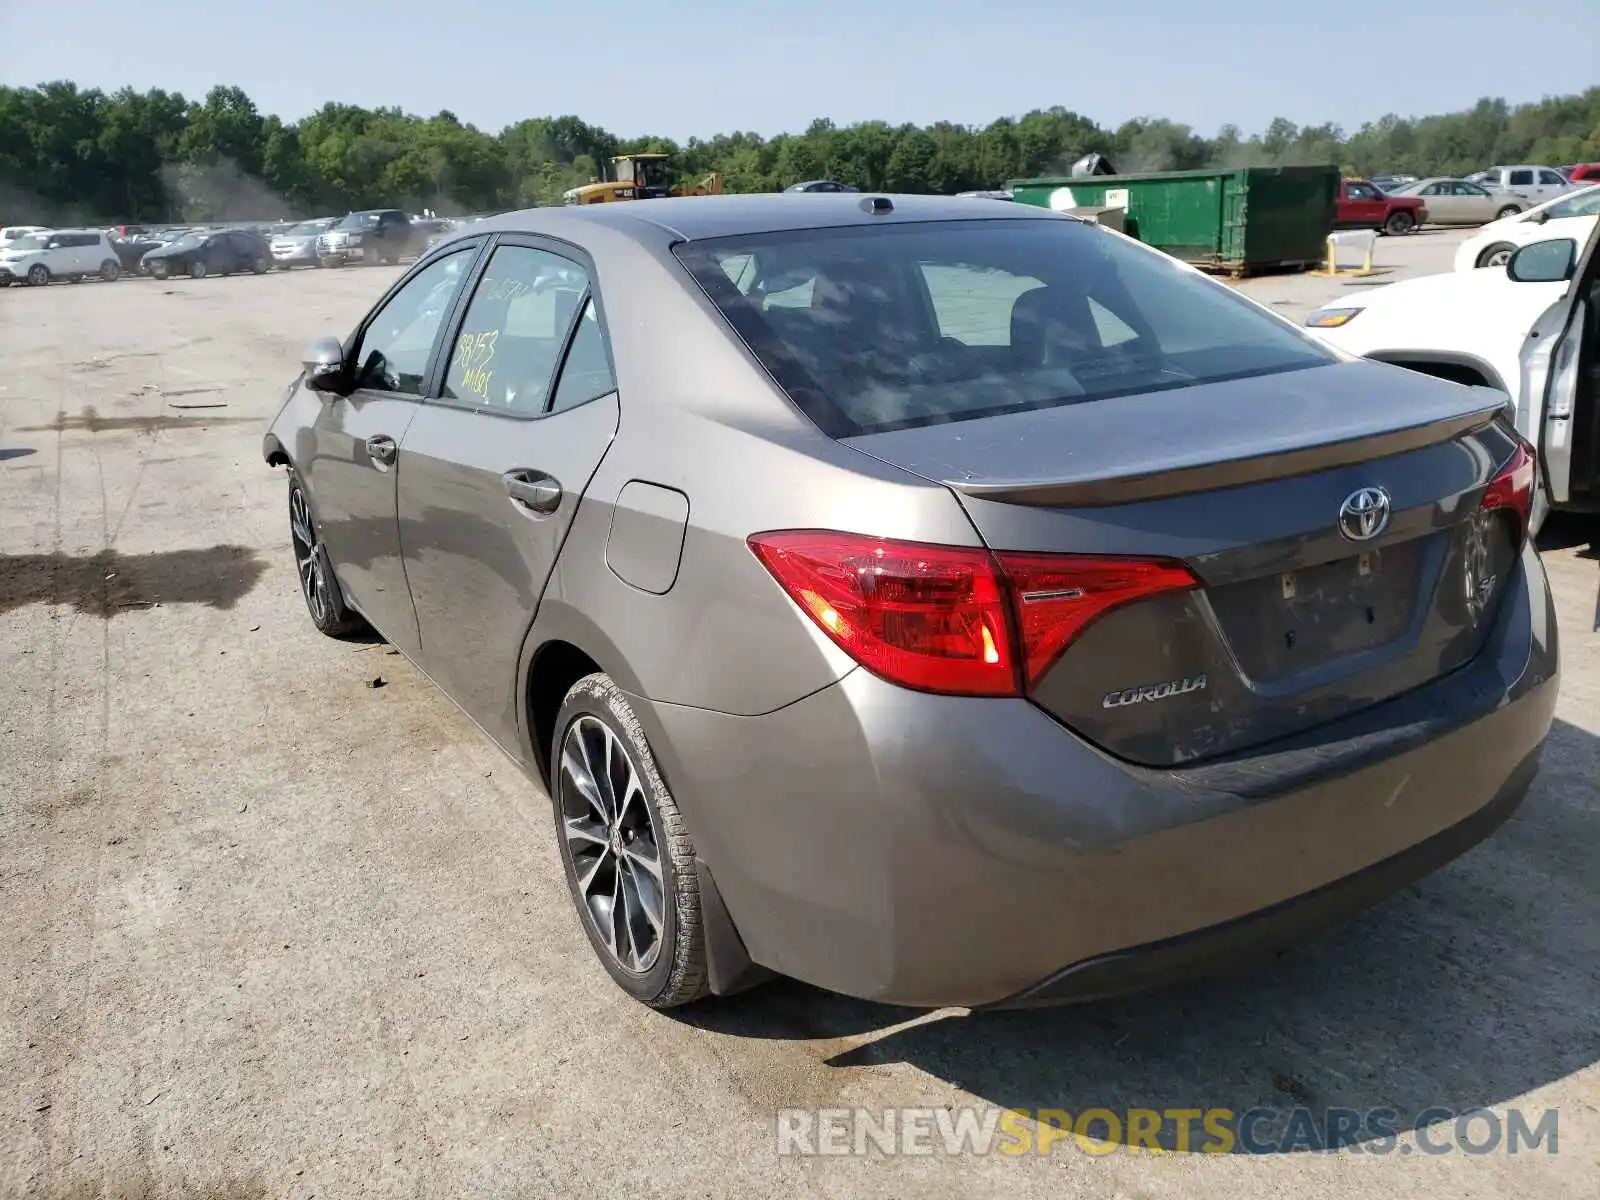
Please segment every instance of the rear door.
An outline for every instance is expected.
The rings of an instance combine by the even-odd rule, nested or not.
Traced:
[[[402,447],[398,500],[405,568],[419,621],[424,669],[492,736],[508,747],[517,739],[516,674],[520,650],[579,502],[618,428],[619,405],[594,270],[571,247],[520,236],[501,236],[487,260],[453,337],[440,384],[406,431]]]
[[[1527,167],[1507,168],[1503,176],[1509,189],[1529,198],[1534,205],[1551,198],[1543,192],[1538,183],[1536,170]]]
[[[1426,185],[1419,193],[1428,212],[1430,222],[1436,224],[1456,224],[1460,218],[1458,203],[1450,183],[1445,181]]]
[[[419,649],[417,623],[405,580],[396,507],[396,481],[406,468],[398,450],[440,358],[444,329],[482,244],[478,239],[409,273],[385,296],[346,347],[353,385],[345,396],[328,393],[313,428],[313,456],[299,466],[307,478],[316,516],[336,574],[349,600],[397,647],[414,657]]]

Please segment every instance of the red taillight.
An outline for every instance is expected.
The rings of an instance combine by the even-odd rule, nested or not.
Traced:
[[[1011,584],[1026,672],[1026,686],[1031,689],[1089,623],[1112,609],[1157,593],[1194,588],[1198,583],[1188,570],[1177,563],[1127,559],[1027,554],[1003,552],[995,555]]]
[[[830,638],[865,667],[888,680],[921,690],[977,695],[1011,695],[1016,691],[1016,670],[1004,591],[987,550],[901,542],[826,531],[786,531],[754,535],[748,540],[752,550],[790,596]]]
[[[1528,444],[1519,438],[1514,452],[1486,487],[1481,503],[1481,510],[1486,512],[1501,509],[1511,509],[1518,517],[1518,534],[1525,533],[1531,519],[1537,466],[1534,452]]]
[[[1178,564],[1107,558],[1011,553],[993,555],[985,549],[921,544],[828,531],[804,530],[757,534],[748,539],[751,549],[785,591],[835,643],[875,674],[911,689],[952,694],[1013,697],[1031,688],[1091,621],[1114,607],[1160,592],[1198,586],[1193,576]]]

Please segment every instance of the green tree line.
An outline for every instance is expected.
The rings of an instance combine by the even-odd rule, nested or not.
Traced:
[[[1600,89],[1515,106],[1487,97],[1466,111],[1412,118],[1390,115],[1348,133],[1335,123],[1303,127],[1281,118],[1250,137],[1231,124],[1209,138],[1172,119],[1140,118],[1110,129],[1062,106],[999,119],[981,128],[948,123],[921,126],[870,121],[842,127],[822,118],[802,132],[769,137],[742,131],[679,143],[660,137],[621,138],[576,116],[532,117],[490,134],[443,111],[431,117],[332,103],[292,124],[266,114],[238,87],[214,87],[202,101],[163,91],[81,89],[68,81],[0,90],[0,223],[260,219],[331,213],[382,205],[460,213],[559,203],[564,189],[596,179],[613,154],[669,151],[678,177],[688,182],[720,172],[726,191],[774,191],[801,179],[830,178],[872,190],[941,193],[1002,186],[1009,179],[1064,172],[1083,153],[1103,152],[1121,172],[1228,166],[1331,163],[1353,173],[1461,174],[1499,162],[1565,163],[1600,160]]]

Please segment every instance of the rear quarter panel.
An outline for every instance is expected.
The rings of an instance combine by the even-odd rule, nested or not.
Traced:
[[[630,691],[653,701],[748,715],[770,712],[836,681],[856,665],[807,619],[748,550],[747,536],[765,530],[820,527],[956,545],[978,545],[977,535],[950,492],[827,438],[792,407],[665,248],[645,248],[602,227],[587,247],[595,262],[618,382],[622,418],[616,439],[587,490],[530,632],[525,661],[547,640],[571,640]],[[664,593],[626,583],[607,561],[607,543],[624,488],[635,481],[673,490],[689,498],[679,570]]]

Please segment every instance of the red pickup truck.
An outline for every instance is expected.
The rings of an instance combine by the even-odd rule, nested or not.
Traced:
[[[1426,222],[1428,213],[1421,197],[1388,195],[1368,181],[1359,179],[1343,179],[1340,185],[1335,224],[1337,228],[1372,228],[1384,233],[1397,236],[1412,232]]]

